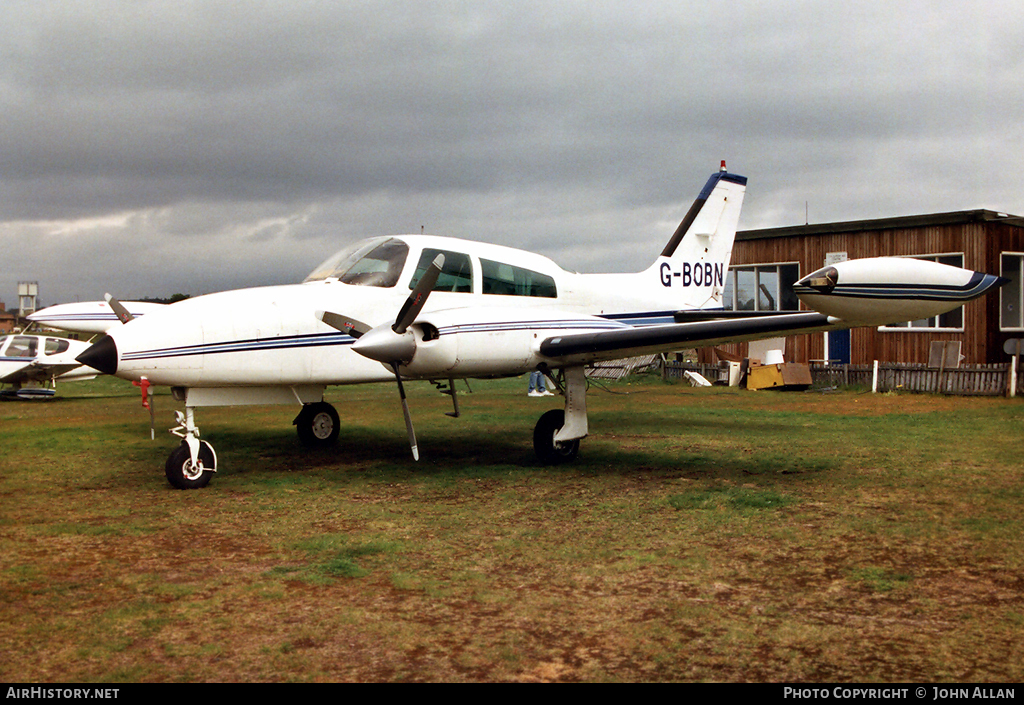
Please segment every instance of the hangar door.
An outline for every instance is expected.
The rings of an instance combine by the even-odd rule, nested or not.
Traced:
[[[827,335],[828,345],[828,353],[827,357],[830,363],[841,364],[849,364],[851,357],[850,336],[851,330],[830,331]]]

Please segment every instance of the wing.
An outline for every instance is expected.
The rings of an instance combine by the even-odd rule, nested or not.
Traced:
[[[780,334],[789,335],[843,328],[842,322],[831,322],[828,316],[815,312],[797,312],[797,313],[703,321],[554,336],[545,339],[540,346],[540,354],[556,361],[558,365],[572,365],[663,352],[685,348],[694,348],[773,337]]]
[[[953,310],[1003,284],[1007,280],[995,276],[921,260],[898,258],[869,258],[838,263],[808,275],[794,285],[794,290],[802,302],[815,311],[763,316],[749,314],[742,317],[679,323],[667,325],[581,333],[547,338],[540,344],[540,353],[562,365],[584,364],[595,361],[648,354],[684,348],[695,348],[788,335],[866,326],[877,326],[931,317]],[[684,320],[695,313],[680,312],[675,320]]]
[[[41,382],[50,380],[72,370],[80,368],[82,364],[74,363],[54,364],[50,365],[36,361],[31,361],[21,367],[9,372],[0,378],[0,383],[9,384],[16,384],[31,381]]]

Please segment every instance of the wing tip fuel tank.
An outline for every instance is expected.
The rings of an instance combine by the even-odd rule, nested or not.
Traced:
[[[932,317],[951,311],[1008,282],[1002,277],[914,258],[880,257],[840,262],[820,269],[799,280],[794,286],[794,292],[803,303],[814,310],[848,323],[860,325],[881,325]]]

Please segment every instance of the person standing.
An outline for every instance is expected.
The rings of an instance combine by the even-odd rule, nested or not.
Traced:
[[[530,375],[528,396],[534,397],[547,396],[553,396],[553,394],[545,389],[545,384],[544,377],[541,371],[535,369]]]

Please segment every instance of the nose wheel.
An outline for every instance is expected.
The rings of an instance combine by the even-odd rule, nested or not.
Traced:
[[[187,440],[182,442],[170,455],[165,465],[165,475],[172,486],[178,489],[197,489],[205,487],[211,481],[216,465],[216,458],[211,445],[205,441],[200,441],[197,456],[194,460]]]
[[[170,431],[184,440],[170,455],[165,465],[165,475],[172,486],[178,489],[198,489],[207,486],[216,470],[217,462],[216,454],[208,442],[199,440],[199,430],[194,421],[194,407],[186,406],[185,412],[174,411],[178,425]]]

